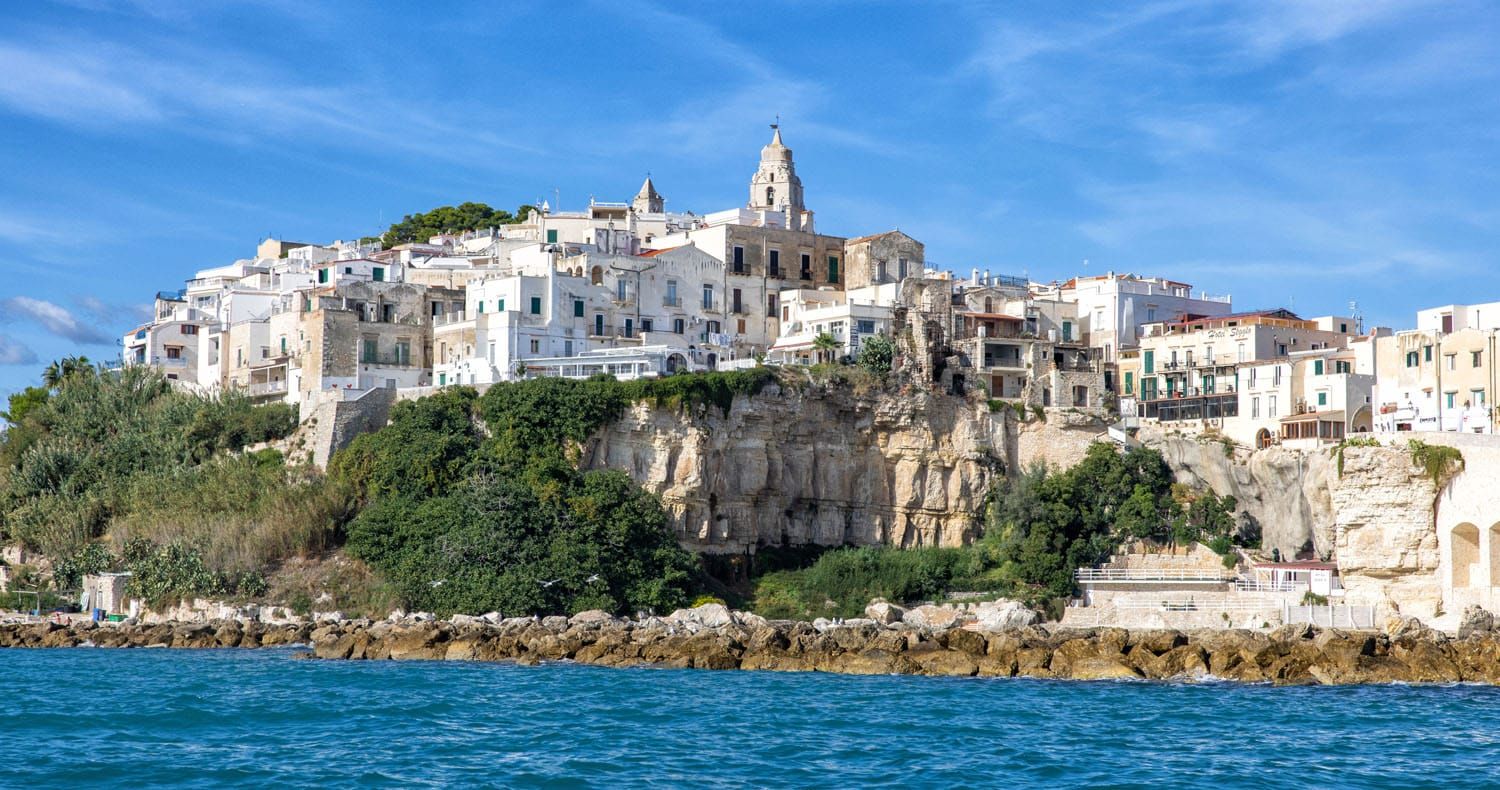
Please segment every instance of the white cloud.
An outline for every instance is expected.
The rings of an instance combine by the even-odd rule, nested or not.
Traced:
[[[29,365],[37,362],[37,356],[33,350],[4,335],[0,335],[0,365]]]
[[[104,332],[97,327],[80,321],[71,311],[51,302],[22,296],[0,300],[0,321],[11,323],[33,321],[52,334],[78,343],[102,345],[114,343],[114,338]]]

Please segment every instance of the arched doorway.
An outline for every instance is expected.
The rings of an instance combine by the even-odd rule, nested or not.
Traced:
[[[603,277],[603,272],[602,267],[595,265],[591,271],[591,283],[595,285],[602,285]]]
[[[673,353],[668,356],[666,360],[666,370],[668,374],[674,374],[680,371],[685,372],[688,368],[686,359],[682,354]]]
[[[1264,449],[1270,447],[1272,443],[1272,437],[1269,430],[1262,428],[1257,431],[1255,442],[1256,449]]]
[[[1451,535],[1450,550],[1452,588],[1468,587],[1478,581],[1477,574],[1480,559],[1479,544],[1479,530],[1474,524],[1462,523],[1454,528]]]

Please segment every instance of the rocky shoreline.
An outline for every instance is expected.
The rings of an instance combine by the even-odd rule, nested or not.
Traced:
[[[975,625],[916,627],[904,622],[883,624],[867,619],[840,623],[767,621],[755,615],[709,606],[639,621],[619,619],[602,612],[546,618],[455,617],[444,622],[423,616],[281,624],[233,621],[149,624],[0,624],[0,647],[237,648],[312,645],[305,657],[335,660],[418,660],[511,661],[526,665],[563,660],[596,665],[951,676],[1020,677],[1089,680],[1223,680],[1274,684],[1475,683],[1500,684],[1500,632],[1478,631],[1454,639],[1409,619],[1387,633],[1286,626],[1276,630],[1132,631],[1110,628],[1081,629],[1035,626],[989,630]]]

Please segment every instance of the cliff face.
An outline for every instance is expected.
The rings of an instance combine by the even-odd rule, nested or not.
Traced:
[[[949,546],[964,544],[976,534],[977,516],[990,483],[1007,468],[1007,413],[990,413],[984,405],[917,389],[899,394],[856,395],[842,387],[783,388],[773,385],[754,397],[737,397],[727,415],[714,406],[677,410],[639,404],[584,445],[583,468],[621,468],[649,490],[661,497],[684,547],[708,553],[738,553],[766,544]]]
[[[1386,614],[1398,613],[1431,621],[1440,614],[1443,595],[1439,572],[1440,549],[1434,515],[1435,487],[1433,481],[1411,463],[1411,454],[1404,449],[1351,447],[1344,450],[1343,473],[1331,490],[1336,514],[1336,555],[1348,602],[1375,605]]]
[[[1248,454],[1227,455],[1219,442],[1172,436],[1149,439],[1148,444],[1161,452],[1179,481],[1192,486],[1210,488],[1220,495],[1234,495],[1241,509],[1257,522],[1262,530],[1262,545],[1268,550],[1274,547],[1290,558],[1310,540],[1319,556],[1333,550],[1335,518],[1331,490],[1336,478],[1336,464],[1326,451],[1306,453],[1275,447]]]

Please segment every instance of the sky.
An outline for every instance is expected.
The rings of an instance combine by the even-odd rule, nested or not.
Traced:
[[[1238,309],[1285,306],[1305,315],[1347,313],[1353,300],[1369,325],[1410,326],[1419,308],[1500,299],[1500,145],[1500,9],[1490,2],[1373,0],[1358,2],[949,3],[760,1],[753,3],[370,3],[41,0],[8,4],[0,31],[0,395],[36,382],[47,361],[71,354],[113,360],[122,334],[143,319],[156,290],[175,290],[196,271],[249,256],[266,235],[315,243],[376,233],[403,215],[473,199],[506,209],[543,200],[576,211],[590,199],[629,200],[649,172],[672,210],[706,212],[742,205],[770,124],[779,118],[820,231],[848,237],[897,227],[926,243],[929,265],[965,273],[974,268],[1047,280],[1111,271],[1166,276],[1233,299]]]

